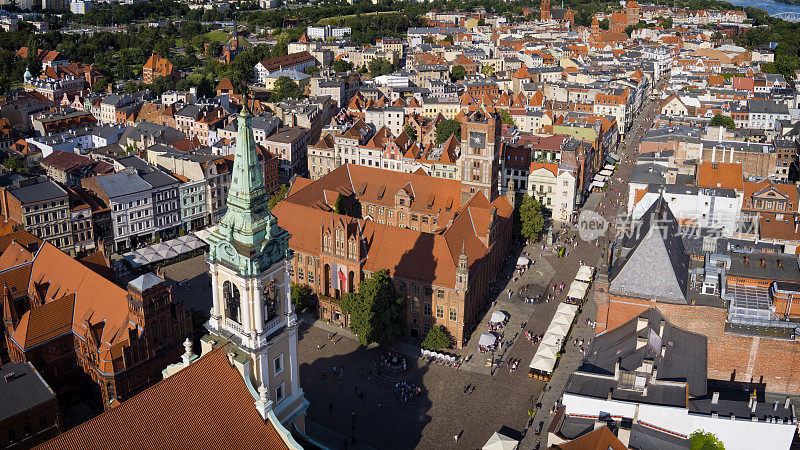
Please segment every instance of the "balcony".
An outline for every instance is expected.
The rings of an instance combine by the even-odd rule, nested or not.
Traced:
[[[244,333],[243,326],[237,322],[230,318],[226,318],[226,328],[239,334],[243,336],[244,336]]]

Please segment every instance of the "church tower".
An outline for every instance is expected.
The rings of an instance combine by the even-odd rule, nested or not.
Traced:
[[[479,109],[463,117],[461,127],[461,155],[459,162],[461,169],[462,204],[466,203],[477,191],[482,191],[485,197],[491,202],[497,197],[499,190],[500,162],[500,142],[501,120],[495,112],[487,110],[484,104]]]
[[[541,0],[540,19],[542,21],[548,21],[551,19],[550,10],[550,0]]]
[[[297,320],[291,300],[289,272],[289,233],[277,224],[277,220],[270,212],[263,174],[258,158],[252,127],[252,118],[246,102],[238,119],[238,130],[231,182],[227,200],[227,210],[218,227],[208,238],[209,250],[206,258],[211,276],[213,305],[207,327],[210,333],[202,339],[203,353],[223,345],[228,345],[230,359],[242,374],[251,391],[260,393],[257,405],[267,413],[272,414],[287,427],[293,422],[302,430],[304,413],[308,404],[299,385],[297,350]]]

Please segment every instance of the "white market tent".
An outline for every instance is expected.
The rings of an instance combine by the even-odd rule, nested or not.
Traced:
[[[612,170],[606,169],[604,169],[599,172],[599,175],[606,177],[610,177],[612,174]]]
[[[592,278],[594,274],[595,268],[591,266],[582,265],[579,269],[575,278],[578,281],[582,281],[587,283],[591,282]]]
[[[556,355],[563,344],[574,320],[578,307],[567,303],[560,303],[549,326],[542,339],[529,367],[544,373],[551,373],[555,364],[557,359]]]
[[[505,321],[507,317],[506,313],[502,311],[494,311],[492,314],[490,321],[492,323],[501,323]]]
[[[538,354],[538,352],[533,358],[531,363],[529,366],[530,368],[546,373],[552,373],[554,366],[555,368],[556,358],[549,358]]]
[[[571,285],[568,291],[567,297],[571,298],[582,299],[584,298],[588,289],[589,284],[585,282],[575,280]]]
[[[205,242],[193,235],[191,234],[160,243],[157,243],[134,251],[128,252],[122,255],[123,259],[129,263],[131,267],[135,269],[144,266],[165,261],[196,250],[206,246]]]
[[[551,323],[546,332],[547,333],[553,333],[559,337],[564,337],[569,331],[570,326],[568,325],[552,322]]]
[[[557,308],[557,313],[567,314],[574,318],[574,317],[577,313],[578,307],[579,306],[575,305],[561,302]]]
[[[615,169],[615,165],[609,163],[604,166],[604,170],[605,169],[612,171]]]
[[[479,339],[479,345],[484,347],[488,347],[493,345],[497,342],[497,338],[494,334],[490,333],[482,333]]]
[[[518,257],[516,265],[519,266],[527,266],[531,261],[527,258],[523,256],[519,256],[521,257]]]
[[[495,432],[489,439],[486,443],[482,448],[484,450],[514,450],[518,448],[519,441],[513,439],[498,432]]]
[[[604,188],[606,182],[595,180],[591,182],[591,188],[595,189],[600,189]]]

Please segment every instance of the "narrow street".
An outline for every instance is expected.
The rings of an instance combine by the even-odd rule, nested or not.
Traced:
[[[587,323],[587,319],[595,321],[597,313],[596,307],[590,295],[581,310],[566,341],[563,353],[550,380],[546,385],[539,398],[531,427],[520,444],[520,449],[536,449],[545,448],[548,428],[551,424],[554,408],[559,400],[570,376],[579,366],[583,357],[578,346],[572,344],[574,340],[583,341],[585,349],[594,335],[594,330]],[[621,157],[618,167],[604,193],[593,193],[586,202],[582,210],[593,210],[602,214],[605,219],[613,225],[619,212],[624,210],[628,189],[628,183],[636,157],[634,153],[645,132],[652,123],[658,108],[658,103],[648,101],[638,116],[617,152]],[[565,283],[568,287],[574,279],[581,260],[589,265],[598,266],[606,245],[613,236],[613,227],[609,227],[600,243],[581,241],[572,228],[567,234],[577,245],[563,258],[550,257],[548,260],[555,270],[555,275],[550,284]],[[566,293],[562,293],[555,298],[557,302],[563,301]],[[535,433],[541,422],[541,433]],[[532,330],[535,334],[545,331]],[[530,360],[522,362],[527,366]],[[547,322],[549,325],[550,312]]]

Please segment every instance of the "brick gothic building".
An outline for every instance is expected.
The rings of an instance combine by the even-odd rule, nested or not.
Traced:
[[[461,202],[465,203],[478,191],[482,192],[485,198],[492,200],[498,195],[501,162],[500,157],[500,143],[501,121],[497,114],[487,111],[485,107],[481,108],[463,117],[461,121],[462,175],[462,191]]]
[[[13,361],[31,362],[54,389],[60,393],[77,387],[73,383],[80,372],[87,374],[97,386],[104,406],[108,408],[115,399],[123,400],[160,379],[162,369],[181,355],[181,341],[192,333],[190,319],[182,304],[172,301],[171,290],[163,279],[152,274],[143,275],[130,283],[125,290],[114,284],[46,242],[36,249],[27,249],[14,241],[0,256],[0,281],[2,285],[3,318],[9,355]]]
[[[500,271],[510,243],[512,205],[506,197],[499,197],[490,203],[480,189],[462,205],[462,182],[429,177],[423,173],[408,174],[374,168],[345,164],[316,181],[297,179],[288,197],[272,210],[281,224],[292,236],[290,246],[293,252],[290,275],[292,282],[307,285],[318,295],[319,316],[348,326],[348,321],[337,304],[343,293],[356,291],[361,280],[378,270],[388,269],[394,281],[396,292],[407,297],[407,328],[410,336],[422,338],[433,325],[444,325],[452,334],[459,346],[474,326],[485,301],[489,284]],[[341,195],[352,217],[334,213],[334,206]]]

